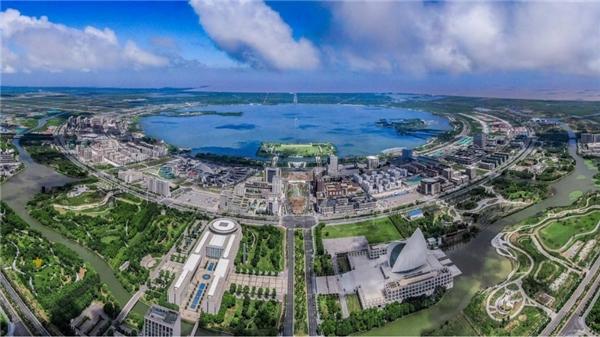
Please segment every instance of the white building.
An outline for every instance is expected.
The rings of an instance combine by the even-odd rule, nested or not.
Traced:
[[[156,305],[152,305],[144,317],[144,324],[141,336],[156,336],[160,337],[181,336],[181,319],[178,312]]]
[[[344,238],[345,241],[338,245],[350,247],[348,253],[351,271],[341,274],[338,279],[335,287],[342,294],[358,293],[363,308],[380,307],[390,303],[424,295],[428,296],[433,295],[438,287],[449,289],[453,287],[453,279],[462,273],[440,249],[429,249],[426,241],[420,229],[417,229],[408,240],[394,242],[384,245],[370,246],[364,237],[358,237],[350,244],[346,242],[349,238]],[[331,244],[325,243],[326,248]]]
[[[182,316],[187,320],[195,320],[199,318],[200,310],[214,314],[219,310],[227,279],[233,268],[234,260],[238,250],[242,234],[239,225],[231,219],[221,218],[212,221],[189,256],[183,267],[181,272],[168,290],[168,302],[179,305]]]
[[[170,191],[169,182],[155,177],[149,177],[147,180],[147,188],[150,192],[161,195],[166,197],[170,197],[171,195]]]
[[[143,176],[143,175],[140,171],[134,170],[123,170],[118,172],[118,178],[129,184],[142,180]]]
[[[334,177],[338,176],[339,173],[338,168],[338,160],[337,156],[332,154],[333,155],[330,155],[328,160],[327,171],[328,175]]]
[[[379,165],[379,158],[376,156],[367,156],[367,167],[369,170],[373,170],[377,168]]]

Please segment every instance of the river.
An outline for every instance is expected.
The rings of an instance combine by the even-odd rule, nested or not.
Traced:
[[[1,199],[34,229],[40,232],[49,241],[61,243],[74,251],[85,261],[90,264],[99,275],[101,281],[105,283],[117,302],[122,306],[128,301],[131,295],[121,284],[108,264],[94,252],[71,240],[54,230],[40,223],[30,216],[26,208],[27,202],[32,199],[34,195],[41,191],[42,186],[50,187],[61,186],[77,180],[65,176],[46,166],[35,163],[25,149],[20,146],[18,136],[13,142],[19,153],[20,159],[26,167],[18,174],[1,185]],[[134,311],[141,314],[145,313],[147,306],[143,305],[136,305]]]
[[[398,320],[383,327],[369,331],[368,335],[420,335],[423,331],[434,328],[455,317],[467,306],[472,296],[478,291],[503,280],[510,270],[510,262],[496,254],[490,242],[505,226],[517,223],[549,207],[564,206],[573,203],[573,192],[578,194],[596,190],[593,178],[597,171],[585,163],[584,159],[577,154],[575,141],[572,137],[569,142],[569,152],[576,160],[575,170],[567,176],[552,185],[553,194],[548,198],[532,206],[519,211],[483,228],[474,239],[447,252],[448,255],[464,274],[457,278],[453,289],[449,291],[439,303],[430,308]],[[101,281],[105,283],[118,302],[123,305],[127,302],[131,295],[120,283],[106,262],[93,252],[48,227],[42,225],[27,213],[26,204],[42,187],[61,186],[74,180],[58,173],[48,167],[35,163],[28,154],[18,143],[18,138],[14,142],[25,165],[24,170],[1,185],[2,199],[33,228],[39,231],[50,241],[62,243],[73,250],[99,273]],[[139,302],[132,311],[142,314],[147,310],[147,306]]]
[[[574,202],[574,196],[599,189],[595,186],[593,177],[598,171],[594,168],[585,164],[585,160],[576,153],[576,145],[575,136],[572,130],[568,130],[570,135],[569,146],[569,154],[577,160],[574,171],[551,185],[553,195],[536,204],[516,212],[482,228],[478,235],[466,244],[460,245],[446,253],[464,274],[455,279],[454,288],[449,291],[439,303],[430,308],[408,316],[388,324],[383,327],[369,331],[367,335],[420,335],[425,331],[435,328],[457,316],[469,303],[473,295],[478,291],[503,281],[510,270],[510,262],[497,254],[491,245],[491,240],[508,225],[516,224],[550,207],[565,206]]]

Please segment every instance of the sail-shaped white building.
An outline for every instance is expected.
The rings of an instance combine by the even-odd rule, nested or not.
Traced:
[[[438,287],[449,289],[453,287],[453,279],[462,273],[440,249],[430,249],[421,230],[417,229],[406,241],[395,241],[387,244],[374,246],[368,244],[364,237],[356,237],[354,244],[344,245],[353,249],[347,252],[351,270],[336,277],[337,285],[328,289],[334,288],[342,294],[358,293],[363,308],[377,307],[396,301],[403,301],[409,298],[432,295]]]

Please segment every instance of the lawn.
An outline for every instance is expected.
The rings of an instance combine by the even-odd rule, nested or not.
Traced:
[[[275,272],[283,271],[283,241],[284,237],[282,229],[271,226],[253,226],[243,225],[242,228],[243,235],[235,262],[236,269],[241,272],[246,271]]]
[[[561,249],[574,235],[590,231],[594,229],[600,219],[600,211],[595,211],[582,216],[574,217],[563,220],[553,221],[540,230],[539,234],[541,239],[545,245],[552,249]]]
[[[550,282],[554,280],[558,276],[557,273],[562,270],[557,264],[551,261],[543,261],[539,266],[535,275],[536,280],[543,282]]]
[[[323,239],[328,239],[355,236],[365,236],[370,244],[374,244],[393,241],[401,239],[402,237],[394,225],[388,217],[377,219],[362,222],[347,224],[325,226],[322,231]]]
[[[348,294],[350,295],[346,295],[346,300],[347,306],[349,313],[361,311],[362,309],[359,298],[357,294]]]

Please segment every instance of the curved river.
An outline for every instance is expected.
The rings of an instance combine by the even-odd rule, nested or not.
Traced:
[[[94,252],[48,227],[43,225],[30,216],[26,208],[27,202],[32,199],[34,195],[41,191],[42,186],[50,187],[63,185],[76,180],[58,173],[49,167],[35,163],[25,149],[20,146],[19,139],[15,138],[13,143],[19,152],[20,160],[25,164],[25,169],[1,185],[1,195],[3,201],[34,229],[42,233],[44,237],[50,241],[63,244],[77,253],[81,258],[92,266],[99,275],[102,282],[106,284],[118,303],[122,306],[128,301],[131,295],[121,284],[108,264]],[[143,315],[148,307],[139,303],[132,310]]]
[[[463,273],[455,282],[454,288],[448,292],[438,304],[430,308],[398,320],[383,327],[369,331],[368,335],[418,335],[427,330],[434,328],[455,317],[467,306],[472,296],[478,291],[503,280],[510,269],[510,262],[496,254],[495,250],[491,247],[490,242],[506,225],[514,224],[550,207],[572,204],[574,194],[585,193],[597,189],[592,178],[598,172],[595,168],[588,166],[576,152],[576,146],[573,134],[570,131],[569,152],[576,160],[575,171],[552,185],[553,195],[537,204],[519,211],[482,228],[479,234],[474,239],[447,252],[448,256],[453,260]],[[26,204],[42,187],[61,186],[74,180],[58,173],[48,167],[35,163],[28,154],[18,143],[18,138],[14,142],[25,165],[24,170],[1,185],[2,199],[34,229],[38,230],[50,241],[62,243],[73,250],[99,273],[102,282],[106,283],[109,289],[118,302],[123,306],[132,295],[120,284],[109,265],[95,253],[48,227],[44,226],[30,216],[26,209]],[[148,307],[139,301],[132,311],[143,314]]]
[[[565,206],[573,203],[579,194],[597,190],[593,177],[598,171],[591,166],[586,165],[585,160],[576,153],[575,135],[570,129],[569,152],[576,161],[575,170],[567,176],[551,185],[553,195],[536,204],[516,212],[493,223],[482,227],[480,232],[474,239],[447,252],[447,254],[463,273],[454,281],[454,288],[449,291],[438,304],[430,308],[405,317],[377,329],[369,331],[367,335],[420,335],[428,330],[433,329],[454,318],[468,305],[473,295],[478,291],[504,280],[510,270],[510,262],[497,254],[495,250],[491,245],[491,240],[507,226],[520,222],[550,207]]]

